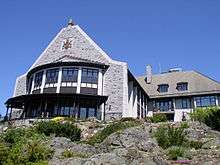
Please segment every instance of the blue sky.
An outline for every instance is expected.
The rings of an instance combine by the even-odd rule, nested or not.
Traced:
[[[159,73],[159,62],[163,72],[173,67],[181,67],[185,70],[197,70],[219,81],[220,81],[220,0],[210,0],[146,0],[113,0],[109,1],[97,0],[39,0],[35,1],[25,0],[15,0],[11,1],[5,0],[1,0],[0,5],[0,70],[1,75],[0,78],[0,113],[5,113],[5,109],[4,102],[13,94],[14,84],[17,76],[25,73],[62,27],[66,26],[68,19],[71,18],[99,45],[114,59],[116,59],[128,62],[131,70],[135,75],[141,75],[145,73],[145,68],[147,64],[152,64],[154,73]]]

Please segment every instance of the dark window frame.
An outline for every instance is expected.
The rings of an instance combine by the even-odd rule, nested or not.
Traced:
[[[77,82],[78,80],[78,73],[79,69],[75,67],[71,67],[73,68],[62,68],[62,78],[61,82]]]
[[[196,107],[205,107],[212,106],[216,106],[216,96],[211,96],[213,95],[209,96],[203,96],[195,97],[196,105]]]
[[[99,70],[97,69],[86,68],[82,68],[81,83],[87,83],[94,84],[98,84],[98,76]]]
[[[191,109],[192,105],[191,107],[191,102],[189,98],[182,98],[181,101],[181,109]]]
[[[165,112],[169,111],[173,111],[174,107],[173,106],[173,101],[171,100],[156,100],[154,103],[154,108],[158,109],[160,111]]]
[[[43,75],[43,71],[42,71],[35,73],[34,86],[34,88],[41,87],[42,83]]]
[[[160,93],[164,93],[168,92],[169,86],[168,84],[159,84],[158,87],[157,91]]]
[[[59,68],[52,68],[54,69],[50,69],[46,70],[46,79],[45,84],[54,84],[58,82],[58,80]]]
[[[176,89],[179,91],[187,91],[188,89],[188,82],[180,82],[178,83],[177,84]]]
[[[29,79],[28,86],[28,90],[27,88],[28,93],[30,93],[33,85],[32,83],[33,81],[33,77],[32,75]]]

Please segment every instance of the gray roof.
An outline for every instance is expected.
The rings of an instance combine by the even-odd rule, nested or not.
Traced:
[[[137,77],[138,81],[150,98],[169,97],[183,96],[196,95],[213,94],[220,93],[220,83],[198,72],[194,71],[182,71],[178,72],[171,72],[159,74],[152,75],[152,80],[150,84],[147,84],[145,80],[146,80],[146,74],[145,76]],[[188,84],[188,90],[186,91],[179,91],[176,89],[177,83],[181,83],[179,82],[187,82]],[[159,84],[167,84],[169,85],[168,92],[163,93],[159,93],[157,90]]]

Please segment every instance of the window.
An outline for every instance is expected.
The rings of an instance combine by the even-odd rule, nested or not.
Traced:
[[[200,97],[195,97],[196,105],[198,107],[203,107],[212,106],[216,106],[216,97],[214,96],[202,96]]]
[[[183,109],[191,108],[191,106],[190,99],[186,98],[182,98],[184,99],[181,99],[181,103],[180,108]]]
[[[28,86],[28,93],[32,92],[31,91],[32,86],[33,76],[29,79]]]
[[[167,92],[168,92],[169,85],[167,84],[160,84],[162,85],[158,85],[158,92],[162,93]]]
[[[57,83],[58,77],[58,75],[59,69],[49,69],[51,70],[47,70],[46,75],[46,84],[48,84],[53,83],[51,84],[56,83]]]
[[[160,101],[156,101],[155,104],[155,108],[159,110],[160,111],[169,111],[173,109],[173,105],[171,100],[164,100]]]
[[[83,83],[87,83],[96,84],[98,83],[98,70],[96,69],[89,69],[83,68],[82,71],[82,78],[81,82]]]
[[[77,82],[78,74],[78,68],[63,68],[62,71],[62,82]]]
[[[40,87],[42,83],[43,71],[39,72],[35,74],[34,85],[35,88]]]
[[[176,89],[179,91],[187,91],[188,89],[188,83],[187,82],[183,82],[181,83],[177,83],[177,85]]]

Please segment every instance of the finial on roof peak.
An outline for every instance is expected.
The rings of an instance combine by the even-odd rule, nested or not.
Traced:
[[[69,19],[68,26],[73,26],[74,24],[73,20],[71,19]]]

